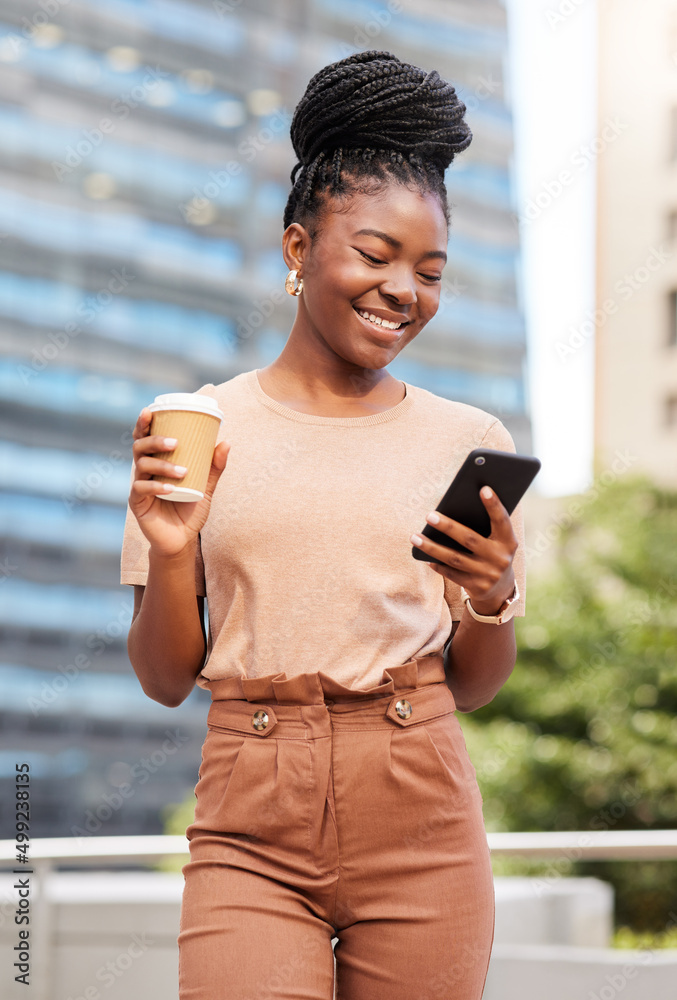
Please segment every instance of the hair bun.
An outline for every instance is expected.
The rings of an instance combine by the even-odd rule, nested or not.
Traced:
[[[426,72],[418,67],[401,61],[390,52],[371,50],[353,55],[323,68],[310,81],[294,113],[290,130],[292,144],[301,166],[308,166],[320,152],[340,148],[370,148],[391,150],[406,156],[413,155],[435,163],[443,173],[457,153],[467,148],[472,139],[472,132],[463,118],[466,108],[451,84],[443,80],[436,71]]]

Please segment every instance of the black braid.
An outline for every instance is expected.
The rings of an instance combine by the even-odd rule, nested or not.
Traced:
[[[373,191],[374,186],[391,179],[438,196],[448,223],[449,212],[443,174],[456,154],[469,146],[473,134],[463,118],[466,108],[451,84],[441,79],[437,71],[428,72],[400,60],[388,51],[363,51],[326,67],[313,76],[293,115],[290,132],[293,146],[299,161],[291,172],[292,187],[284,214],[284,228],[296,221],[306,225],[318,221],[328,196]]]

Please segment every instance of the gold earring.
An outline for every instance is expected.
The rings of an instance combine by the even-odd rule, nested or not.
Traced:
[[[298,275],[298,270],[294,269],[295,270],[290,270],[285,281],[285,288],[288,293],[293,296],[297,296],[301,294],[303,287],[303,280],[299,278],[297,286],[294,285]]]

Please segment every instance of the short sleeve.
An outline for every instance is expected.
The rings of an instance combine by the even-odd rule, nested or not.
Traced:
[[[121,569],[120,580],[121,584],[146,586],[148,572],[148,556],[149,542],[143,534],[136,519],[128,505],[126,513],[121,554]],[[201,596],[206,596],[206,591],[203,560],[200,543],[198,538],[195,571],[195,577],[196,595]],[[132,481],[133,463],[130,472],[130,487]]]
[[[519,502],[511,516],[511,520],[518,544],[513,561],[514,573],[520,596],[515,605],[515,616],[525,616],[526,576],[525,545],[523,515],[523,501]],[[512,437],[500,420],[496,419],[491,425],[478,446],[515,453],[516,449]],[[464,610],[464,606],[458,585],[444,578],[444,596],[450,610],[452,621],[460,621]]]

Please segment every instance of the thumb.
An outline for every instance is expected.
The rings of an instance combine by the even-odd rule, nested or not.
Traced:
[[[211,499],[219,479],[227,463],[227,459],[231,446],[228,442],[222,441],[215,447],[210,471],[205,489],[205,497]]]

